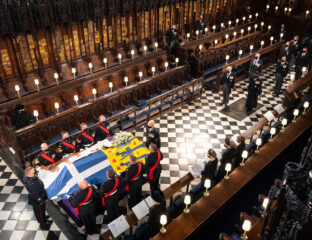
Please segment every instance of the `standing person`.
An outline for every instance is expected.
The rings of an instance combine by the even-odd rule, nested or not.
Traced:
[[[259,77],[258,76],[255,80],[254,91],[252,103],[253,102],[252,108],[257,108],[258,98],[262,93],[262,79]]]
[[[233,169],[234,169],[239,166],[242,160],[242,153],[245,149],[245,137],[241,135],[239,135],[238,137],[237,135],[237,140],[238,144],[236,148],[236,152],[235,161],[231,164],[233,165]]]
[[[73,197],[69,198],[69,201],[72,207],[76,209],[76,213],[80,218],[85,226],[86,233],[89,235],[92,235],[97,233],[96,222],[96,209],[95,202],[97,195],[95,188],[91,186],[88,186],[88,182],[86,180],[82,180],[79,184],[80,189],[75,193]]]
[[[155,127],[155,123],[154,120],[150,120],[147,125],[146,134],[146,147],[149,147],[150,143],[153,143],[157,145],[158,149],[160,148],[160,136],[158,131]]]
[[[204,169],[201,173],[202,176],[201,181],[203,189],[204,187],[204,183],[206,179],[210,179],[211,181],[211,186],[214,186],[215,180],[215,176],[218,163],[218,161],[216,153],[213,149],[209,149],[208,154],[207,153],[209,160],[205,165]]]
[[[299,37],[297,34],[295,37],[294,35],[294,39],[290,42],[290,54],[289,65],[289,69],[291,70],[296,60],[298,54],[299,48]]]
[[[149,210],[148,227],[148,235],[149,239],[153,238],[160,230],[161,227],[160,222],[160,218],[162,214],[166,214],[166,203],[165,198],[163,192],[159,189],[153,189],[151,192],[151,197],[153,201],[154,204]]]
[[[309,62],[310,58],[310,56],[308,52],[306,47],[304,47],[301,52],[297,55],[295,63],[296,67],[295,66],[296,76],[296,80],[300,78],[302,75],[302,68],[304,67],[308,67]]]
[[[274,94],[278,96],[280,93],[281,88],[283,83],[284,78],[287,76],[289,70],[288,67],[289,66],[288,62],[285,61],[287,60],[286,56],[283,56],[281,59],[281,61],[277,63],[276,70],[275,78],[276,84],[275,82]]]
[[[83,123],[80,124],[81,131],[79,135],[78,136],[77,140],[76,140],[79,145],[79,148],[85,149],[91,146],[95,143],[95,133],[93,129],[88,129],[87,124],[83,122]]]
[[[159,179],[161,174],[162,168],[160,162],[163,158],[163,156],[160,150],[158,150],[158,148],[156,144],[152,143],[149,146],[150,153],[146,159],[146,163],[145,166],[149,181],[151,192],[153,188],[154,189],[159,188]]]
[[[288,61],[290,57],[290,49],[291,51],[290,46],[290,42],[286,42],[284,46],[282,46],[281,50],[280,48],[279,57],[279,61],[281,60],[283,56],[287,56],[286,57]]]
[[[226,68],[226,72],[223,75],[221,79],[221,83],[223,92],[223,104],[224,104],[226,108],[228,108],[229,98],[229,96],[234,87],[235,82],[235,78],[233,73],[232,72],[232,68],[233,67],[229,66]]]
[[[120,179],[117,177],[115,177],[115,172],[111,169],[106,170],[106,175],[108,180],[105,182],[101,184],[100,191],[100,195],[102,202],[103,207],[105,207],[107,211],[107,221],[103,221],[108,223],[114,220],[120,216],[119,204],[119,200],[118,189],[121,183]]]
[[[145,171],[145,168],[143,163],[137,161],[137,159],[134,155],[130,155],[130,166],[127,168],[125,177],[124,182],[126,184],[126,188],[129,192],[129,198],[128,205],[129,209],[130,209],[140,202],[142,199],[142,184],[143,184],[142,180],[142,176]]]
[[[100,115],[99,118],[99,124],[97,126],[95,133],[95,138],[97,141],[101,141],[107,138],[108,137],[113,135],[112,131],[109,129],[108,128],[109,124],[104,115]]]
[[[172,25],[172,28],[167,31],[166,36],[166,40],[168,45],[169,51],[169,55],[173,54],[172,53],[172,49],[175,45],[175,44],[178,40],[179,36],[179,32],[176,30],[176,26],[174,25]]]
[[[45,210],[47,198],[46,191],[45,191],[43,182],[37,177],[35,175],[35,169],[32,167],[27,167],[24,172],[23,183],[24,181],[25,186],[29,193],[28,198],[28,203],[33,206],[34,213],[37,220],[40,225],[41,230],[48,230],[50,226],[53,222],[46,219],[48,218],[46,215]]]
[[[203,37],[202,36],[204,33],[205,25],[203,19],[203,15],[200,15],[200,18],[195,21],[195,30],[198,30],[199,32],[199,37]]]
[[[236,152],[235,148],[235,144],[233,140],[230,140],[227,136],[224,142],[224,145],[226,149],[223,151],[222,156],[220,162],[221,163],[218,169],[217,177],[216,177],[218,182],[222,180],[222,179],[225,175],[226,174],[225,167],[227,163],[232,163],[232,161],[235,156]]]

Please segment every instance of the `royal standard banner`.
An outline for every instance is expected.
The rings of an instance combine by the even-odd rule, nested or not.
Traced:
[[[129,141],[123,144],[118,146],[114,146],[108,149],[104,150],[102,150],[105,154],[109,160],[111,166],[116,173],[119,174],[125,171],[127,168],[129,164],[130,159],[129,158],[131,154],[132,154],[137,157],[138,161],[139,161],[145,164],[145,159],[148,155],[150,152],[146,147],[141,141],[134,137],[132,137]]]

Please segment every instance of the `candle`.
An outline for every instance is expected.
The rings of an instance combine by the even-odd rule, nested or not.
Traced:
[[[299,110],[297,109],[296,108],[293,112],[294,118],[292,122],[296,122],[296,118],[299,114]]]
[[[310,12],[309,11],[308,9],[306,12],[306,18],[308,16]]]
[[[109,88],[111,89],[111,93],[113,90],[113,83],[111,82],[109,82]]]
[[[236,19],[236,27],[238,25],[239,21],[239,19]]]
[[[263,29],[264,23],[265,22],[261,22],[261,31]]]
[[[282,127],[281,132],[282,132],[286,131],[284,129],[287,124],[287,120],[285,117],[282,121]]]
[[[242,50],[239,50],[239,60],[243,52]]]
[[[221,23],[220,27],[221,26],[222,29],[224,27],[224,23]]]
[[[248,29],[248,35],[251,29],[250,25],[247,29]]]
[[[92,73],[93,64],[90,62],[88,65],[89,68]]]
[[[155,42],[154,44],[156,52],[157,52],[158,44],[158,42]]]
[[[268,25],[268,33],[271,29],[271,25]]]
[[[255,28],[255,32],[257,30],[258,24],[255,24],[254,26]]]
[[[139,72],[140,82],[142,80],[143,74],[141,71]]]
[[[73,67],[71,70],[74,77],[75,79],[76,72],[76,68]]]
[[[76,103],[77,107],[78,105],[78,99],[79,101],[78,95],[74,95],[74,99]]]
[[[146,56],[147,54],[147,46],[145,46],[143,47],[144,53]]]
[[[270,5],[266,5],[266,11],[268,11],[270,7]]]
[[[59,76],[58,73],[54,73],[54,77],[56,81],[57,86],[59,84],[58,80]]]
[[[204,31],[205,29],[205,34],[209,33],[208,32],[208,28],[206,26],[205,28]]]
[[[242,156],[242,163],[241,161],[240,165],[243,166],[246,164],[244,162],[246,161],[244,160],[248,158],[248,151],[246,150],[245,149],[242,153],[241,158]]]
[[[133,50],[131,50],[131,55],[133,61],[134,57],[135,51]]]
[[[305,101],[303,106],[304,106],[303,116],[304,115],[306,114],[306,110],[309,106],[309,102],[307,101]]]
[[[94,96],[94,99],[96,99],[97,90],[94,88],[93,87],[92,92]]]
[[[165,62],[165,70],[167,70],[169,64],[167,63],[169,62]]]
[[[215,48],[217,46],[218,42],[218,40],[216,39],[214,40]]]
[[[155,71],[155,67],[152,67],[152,73],[154,77]]]
[[[124,81],[127,87],[128,81],[128,77],[126,75],[124,78]]]
[[[216,27],[216,25],[213,25],[212,30],[213,28],[213,33],[215,33]]]
[[[250,45],[250,54],[252,54],[253,46],[254,45]]]
[[[277,5],[275,8],[275,12],[277,12],[279,7]]]
[[[20,89],[19,85],[15,85],[15,90],[17,93],[18,97],[20,97],[20,92],[19,94]]]
[[[225,180],[229,179],[228,173],[230,172],[232,167],[231,163],[227,163],[225,167],[226,175],[225,174],[224,179],[227,179]]]
[[[252,18],[252,15],[249,15],[249,20],[253,19]]]
[[[240,29],[242,30],[239,32],[241,32],[241,36],[243,36],[244,32],[244,29]]]
[[[228,40],[229,36],[227,33],[225,36],[226,42]]]
[[[261,50],[263,48],[264,42],[265,41],[261,41],[260,46],[261,44]]]
[[[187,40],[189,40],[190,37],[190,33],[187,33],[186,38],[187,36]]]
[[[196,33],[196,38],[198,38],[199,32],[197,29],[195,33]]]
[[[305,73],[307,68],[305,67],[303,67],[302,70],[302,77],[304,77],[304,73]]]
[[[271,134],[269,141],[272,142],[273,140],[272,139],[276,132],[276,128],[272,127],[270,130],[270,136]]]
[[[230,29],[232,22],[233,21],[230,21],[228,23]]]
[[[199,50],[201,51],[203,47],[202,45],[199,45]]]
[[[35,117],[38,122],[38,117],[39,115],[38,110],[34,110],[33,113],[33,114]]]
[[[36,86],[38,91],[40,91],[39,84],[39,80],[38,79],[34,79],[34,82]]]
[[[179,62],[179,58],[175,58],[176,67],[177,67]]]
[[[273,44],[274,37],[272,36],[270,37],[271,45]]]
[[[286,14],[288,10],[288,8],[286,6],[284,10],[285,14]]]
[[[262,143],[262,139],[261,138],[257,138],[256,141],[256,145],[257,147],[255,153],[259,153],[259,147],[260,147]]]
[[[233,34],[234,38],[236,38],[237,33],[236,30]]]
[[[119,63],[122,64],[122,54],[119,53],[118,55]]]
[[[280,34],[280,41],[282,41],[283,35],[285,34],[281,33]]]
[[[59,111],[59,103],[57,102],[56,101],[54,105],[57,111],[58,114]]]
[[[103,62],[106,70],[107,67],[107,58],[105,58],[107,57],[103,58]]]
[[[256,21],[259,15],[258,13],[255,14],[256,19]]]
[[[209,179],[205,179],[204,186],[206,189],[205,193],[204,194],[205,197],[209,196],[209,194],[208,190],[211,186],[211,180]]]
[[[226,66],[228,62],[228,61],[230,57],[229,55],[226,55]]]

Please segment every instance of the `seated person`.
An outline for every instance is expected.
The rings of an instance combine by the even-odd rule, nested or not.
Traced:
[[[28,119],[27,114],[23,105],[21,104],[17,104],[15,107],[15,108],[12,115],[12,122],[16,129],[17,130],[24,127],[28,125],[29,123]]]
[[[70,137],[67,131],[63,131],[62,133],[61,131],[62,140],[58,147],[58,153],[57,153],[60,157],[60,158],[67,154],[69,154],[73,153],[78,152],[78,147],[76,147],[76,143],[75,139],[71,136]]]
[[[36,167],[40,167],[43,169],[50,170],[56,167],[62,160],[58,161],[60,159],[58,158],[57,157],[56,153],[54,150],[50,149],[47,143],[42,143],[41,146],[41,151],[35,159],[34,158],[33,165]]]
[[[241,135],[239,135],[238,137],[237,135],[237,140],[238,144],[236,148],[236,154],[235,159],[232,163],[233,169],[234,169],[239,166],[242,160],[242,156],[241,158],[242,153],[245,149],[245,137]]]
[[[99,124],[97,126],[95,133],[95,138],[97,141],[101,141],[105,139],[109,136],[111,136],[113,135],[110,129],[108,129],[109,124],[104,115],[100,115],[99,118]]]
[[[202,37],[203,33],[204,35],[205,24],[203,20],[203,14],[202,16],[201,14],[199,19],[195,21],[195,30],[198,30],[199,32],[199,37]]]
[[[208,154],[207,153],[209,160],[205,165],[204,170],[201,172],[202,178],[201,177],[202,186],[204,186],[204,183],[206,179],[210,179],[212,184],[211,184],[213,187],[215,180],[215,175],[218,163],[218,161],[216,153],[213,149],[209,149]]]
[[[77,140],[76,140],[79,145],[79,148],[86,149],[86,148],[92,146],[95,142],[95,138],[94,140],[95,135],[95,131],[92,129],[88,129],[87,124],[83,122],[83,123],[80,124],[81,131],[79,135],[78,136]]]

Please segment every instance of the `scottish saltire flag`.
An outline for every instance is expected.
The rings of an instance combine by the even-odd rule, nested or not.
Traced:
[[[95,185],[107,181],[106,173],[107,169],[111,168],[118,174],[126,170],[129,163],[129,157],[132,153],[137,157],[139,161],[145,163],[145,159],[149,153],[149,150],[137,138],[133,137],[126,143],[119,146],[114,146],[105,150],[100,150],[87,156],[77,160],[72,163],[62,163],[58,166],[59,170],[56,172],[40,169],[38,176],[43,182],[49,199],[64,198],[72,194],[79,189],[79,183],[82,179],[86,179],[91,185]]]

